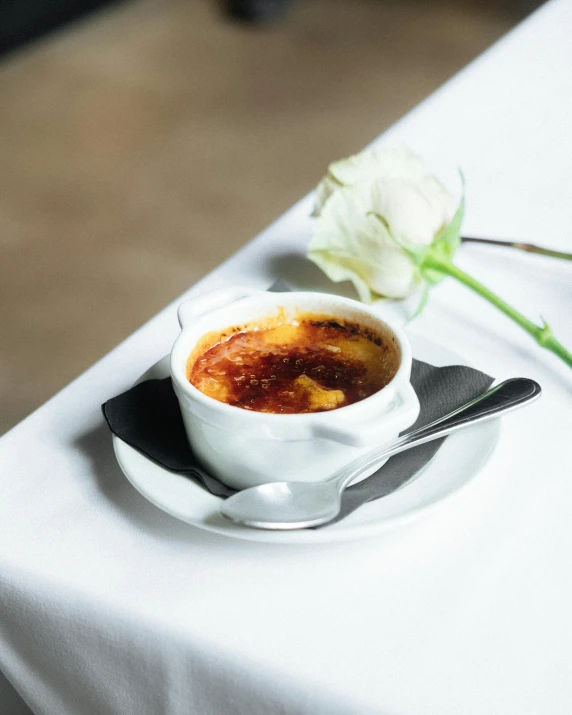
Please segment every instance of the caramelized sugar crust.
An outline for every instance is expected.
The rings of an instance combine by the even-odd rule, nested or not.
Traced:
[[[205,350],[193,360],[189,360],[187,378],[201,392],[219,401],[248,410],[279,414],[319,412],[334,409],[360,401],[383,388],[396,373],[399,362],[398,348],[390,337],[383,337],[355,324],[332,320],[301,319],[269,328],[252,328],[221,335],[220,341]]]

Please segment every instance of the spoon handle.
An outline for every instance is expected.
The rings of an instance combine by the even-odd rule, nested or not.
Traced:
[[[445,436],[471,423],[478,423],[497,417],[501,414],[517,408],[540,396],[541,388],[535,381],[527,378],[513,378],[503,382],[462,406],[424,426],[400,436],[395,442],[381,447],[359,458],[335,474],[328,481],[336,482],[340,492],[351,481],[368,469],[384,459],[405,450]]]

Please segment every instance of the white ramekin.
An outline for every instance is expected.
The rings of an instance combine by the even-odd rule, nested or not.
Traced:
[[[190,445],[204,468],[229,486],[240,489],[267,482],[287,480],[320,481],[371,448],[392,440],[415,421],[419,412],[419,402],[410,382],[412,357],[409,342],[401,330],[390,325],[362,303],[333,295],[309,292],[276,293],[240,287],[230,287],[190,299],[179,307],[178,315],[182,330],[173,347],[171,355],[171,375]],[[364,400],[330,411],[306,414],[270,414],[246,410],[217,401],[200,392],[187,379],[186,366],[189,356],[199,340],[209,332],[256,322],[282,312],[287,315],[308,312],[354,321],[387,335],[397,343],[402,357],[397,373],[388,385]]]

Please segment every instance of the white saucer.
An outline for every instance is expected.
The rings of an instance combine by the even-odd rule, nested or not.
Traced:
[[[233,524],[219,514],[222,499],[211,494],[201,485],[191,478],[171,472],[157,464],[115,436],[113,442],[115,453],[121,469],[134,487],[153,504],[173,516],[198,528],[235,538],[253,541],[291,544],[298,543],[307,544],[348,540],[373,535],[426,512],[441,503],[468,483],[477,475],[489,458],[497,441],[500,429],[499,420],[492,420],[461,431],[448,437],[433,459],[410,481],[390,495],[364,505],[339,522],[319,529],[281,532],[254,529]],[[434,365],[467,364],[465,360],[443,348],[423,339],[409,336],[415,357]],[[161,378],[169,376],[169,361],[167,356],[150,369],[141,379]]]

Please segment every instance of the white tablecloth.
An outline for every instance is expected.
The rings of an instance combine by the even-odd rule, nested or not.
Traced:
[[[100,410],[101,402],[127,388],[147,367],[168,352],[177,333],[175,304],[162,312],[0,441],[0,668],[37,715],[276,715],[484,715],[561,715],[572,712],[572,372],[481,299],[448,279],[434,290],[425,313],[407,331],[449,347],[499,379],[522,374],[538,380],[545,390],[541,401],[504,419],[500,441],[490,461],[470,485],[423,517],[368,539],[320,545],[281,545],[238,541],[181,523],[148,503],[126,480],[117,465]],[[403,142],[435,163],[454,161],[464,169],[467,195],[466,234],[530,240],[572,252],[572,2],[553,0],[379,139]],[[458,262],[533,318],[541,312],[565,345],[572,346],[572,265],[492,248],[462,247]],[[242,282],[265,287],[279,276],[295,287],[334,290],[303,257],[311,229],[308,197],[192,290]]]

